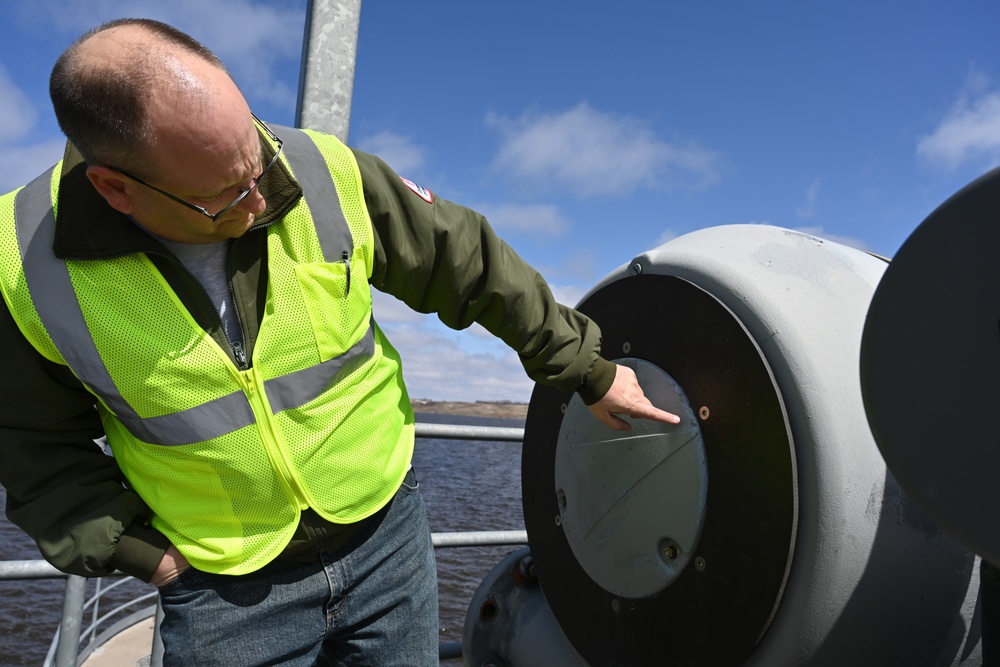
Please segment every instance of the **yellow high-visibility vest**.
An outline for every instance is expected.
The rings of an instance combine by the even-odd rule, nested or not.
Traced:
[[[372,319],[369,284],[374,254],[373,233],[354,156],[337,138],[285,127],[284,159],[302,186],[304,195],[280,221],[259,232],[268,234],[268,297],[249,370],[241,370],[195,321],[149,258],[143,253],[101,260],[61,260],[52,254],[60,165],[25,187],[0,199],[0,290],[22,333],[45,358],[68,366],[94,396],[110,447],[129,484],[154,511],[152,525],[166,535],[195,568],[214,573],[241,574],[257,570],[278,555],[292,538],[302,510],[309,507],[331,522],[352,523],[374,514],[392,498],[409,466],[413,448],[413,414],[402,382],[399,357]]]

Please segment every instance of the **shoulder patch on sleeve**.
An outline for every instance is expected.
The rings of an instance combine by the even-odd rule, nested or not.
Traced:
[[[428,203],[433,203],[433,194],[425,188],[405,178],[401,177],[403,183],[416,194]]]

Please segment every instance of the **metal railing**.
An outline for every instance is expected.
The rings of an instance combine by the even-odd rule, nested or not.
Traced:
[[[133,578],[121,573],[94,579],[96,592],[88,599],[86,593],[88,581],[85,577],[64,574],[42,560],[0,561],[0,581],[65,578],[66,582],[61,619],[42,667],[77,667],[94,651],[120,631],[156,614],[156,621],[151,646],[149,667],[162,667],[162,647],[158,632],[160,612],[158,605],[147,604],[158,598],[155,589],[138,596],[102,614],[99,606],[105,595]],[[416,423],[416,438],[523,442],[524,428]],[[432,533],[432,541],[434,548],[449,548],[518,545],[528,544],[525,530]],[[461,642],[446,642],[439,645],[439,657],[441,661],[462,659]],[[84,629],[82,620],[89,609],[91,623]],[[118,579],[109,585],[103,584],[107,578]]]

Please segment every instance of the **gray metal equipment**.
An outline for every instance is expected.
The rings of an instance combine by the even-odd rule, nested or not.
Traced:
[[[967,186],[935,210],[902,245],[874,295],[865,326],[861,352],[862,389],[870,423],[883,456],[905,490],[926,513],[951,536],[983,558],[981,599],[984,657],[989,665],[1000,660],[1000,529],[994,512],[1000,503],[1000,454],[995,411],[1000,403],[1000,266],[997,256],[1000,241],[1000,170],[994,170]]]
[[[978,665],[981,660],[976,612],[978,573],[974,555],[946,536],[910,501],[888,470],[869,429],[861,394],[858,359],[866,312],[887,263],[864,252],[794,231],[759,225],[708,228],[674,240],[631,261],[598,284],[577,307],[601,324],[604,355],[633,367],[654,403],[682,415],[677,427],[634,420],[632,432],[611,432],[569,395],[537,387],[529,405],[522,464],[523,499],[534,586],[517,585],[517,566],[507,561],[486,578],[467,615],[464,648],[466,665],[810,665]],[[540,632],[554,621],[559,632]]]
[[[874,295],[865,327],[861,359],[862,388],[871,426],[882,453],[904,489],[925,512],[956,539],[991,563],[1000,565],[1000,529],[995,512],[1000,506],[1000,439],[997,419],[1000,397],[1000,169],[973,182],[934,211],[909,237],[897,254]]]

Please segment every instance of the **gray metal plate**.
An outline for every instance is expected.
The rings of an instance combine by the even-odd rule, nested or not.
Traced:
[[[682,390],[668,374],[647,361],[632,358],[615,360],[633,369],[645,393],[653,404],[682,417],[679,425],[630,418],[631,431],[616,431],[596,420],[578,395],[569,402],[560,428],[555,461],[555,490],[563,528],[575,557],[590,577],[605,590],[624,597],[645,597],[659,592],[672,583],[692,559],[701,534],[706,509],[708,481],[706,456],[698,420]]]

